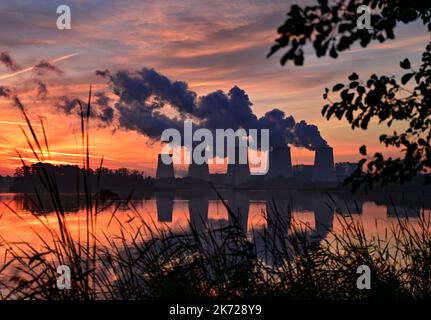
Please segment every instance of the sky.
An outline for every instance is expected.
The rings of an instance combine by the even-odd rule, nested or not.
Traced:
[[[79,117],[62,113],[57,106],[59,99],[65,96],[86,99],[91,84],[94,92],[110,90],[106,80],[95,75],[95,70],[128,71],[152,68],[171,79],[183,81],[200,96],[218,90],[228,91],[236,85],[245,91],[253,104],[253,112],[259,116],[276,107],[296,119],[317,125],[323,137],[334,149],[335,162],[358,160],[358,148],[365,143],[370,151],[383,151],[376,138],[388,128],[373,124],[368,131],[351,130],[345,121],[324,120],[320,111],[325,103],[322,97],[324,89],[346,79],[354,71],[364,79],[374,73],[399,76],[402,72],[398,63],[407,56],[415,67],[419,64],[422,51],[430,39],[425,27],[420,22],[397,26],[395,40],[382,43],[373,43],[365,49],[355,46],[335,60],[328,57],[316,58],[312,49],[307,47],[304,67],[297,67],[291,64],[280,66],[278,54],[268,59],[266,55],[277,36],[276,28],[284,22],[285,15],[292,3],[307,4],[315,1],[248,0],[226,1],[221,0],[145,1],[132,0],[54,1],[9,0],[0,2],[0,52],[8,52],[22,69],[30,68],[43,60],[49,61],[63,72],[45,72],[36,76],[47,85],[47,96],[43,100],[37,97],[37,84],[34,70],[18,74],[0,65],[0,86],[15,87],[37,130],[41,134],[40,118],[44,121],[53,163],[82,163]],[[136,131],[123,129],[114,123],[103,123],[96,120],[91,123],[90,142],[93,165],[98,165],[103,155],[104,165],[111,168],[128,167],[153,175],[160,146]],[[0,97],[0,174],[11,174],[20,163],[16,151],[20,152],[30,164],[35,161],[27,146],[20,125],[25,129],[24,120],[18,109],[8,99]],[[57,30],[56,23],[58,16],[56,9],[62,3],[71,7],[72,30]],[[302,148],[292,148],[292,164],[312,164],[314,153]],[[386,154],[397,155],[397,150],[388,150]]]

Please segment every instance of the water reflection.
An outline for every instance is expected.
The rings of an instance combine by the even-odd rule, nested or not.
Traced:
[[[250,205],[254,206],[258,205],[262,212],[266,214],[266,220],[269,230],[275,225],[282,226],[287,230],[289,225],[292,213],[313,212],[316,226],[316,234],[323,237],[327,232],[327,225],[331,230],[334,214],[347,215],[364,215],[364,204],[386,207],[386,218],[403,217],[418,218],[423,210],[431,208],[431,199],[430,194],[410,193],[396,193],[352,194],[348,192],[333,192],[282,190],[261,191],[245,190],[220,190],[219,195],[213,190],[195,190],[191,189],[178,191],[159,191],[152,194],[135,195],[131,201],[143,209],[155,200],[157,208],[146,208],[152,211],[156,211],[157,221],[167,223],[174,221],[176,213],[175,204],[179,201],[184,201],[188,203],[187,209],[190,223],[200,229],[208,223],[209,211],[214,211],[209,204],[216,202],[218,208],[223,206],[219,196],[226,202],[234,216],[226,215],[230,225],[236,220],[245,232],[249,226]],[[0,194],[0,200],[7,199],[13,203],[12,207],[20,211],[45,213],[49,214],[55,212],[56,205],[52,203],[49,197],[39,197],[21,194]],[[67,213],[77,213],[85,208],[85,197],[72,194],[65,194],[61,196],[62,210]],[[120,201],[107,200],[113,203]],[[100,207],[107,203],[99,203]]]
[[[362,214],[363,212],[363,201],[359,200],[345,199],[341,199],[337,198],[335,209],[335,212],[339,214],[345,215],[354,214]]]
[[[208,194],[203,193],[201,194],[197,194],[189,199],[188,204],[190,219],[190,225],[196,230],[201,231],[205,229],[205,227],[208,223],[209,198]]]
[[[344,191],[330,192],[298,190],[272,190],[268,191],[240,190],[219,190],[219,195],[213,190],[190,189],[178,191],[160,191],[150,194],[136,195],[130,200],[147,224],[162,227],[168,227],[182,232],[190,226],[199,232],[205,232],[208,225],[225,226],[238,225],[245,234],[254,242],[258,254],[265,254],[264,260],[269,264],[278,265],[284,257],[268,254],[272,252],[289,252],[288,257],[292,257],[303,250],[318,247],[331,231],[337,232],[337,215],[349,215],[364,222],[365,232],[372,232],[377,219],[385,228],[391,223],[407,218],[413,223],[423,212],[430,213],[431,197],[424,193],[392,193],[376,192],[372,194],[354,194]],[[55,220],[55,215],[51,214],[55,207],[48,197],[38,198],[21,194],[0,194],[0,199],[19,212],[28,213],[34,211],[40,212]],[[0,213],[0,235],[14,241],[32,239],[28,227],[34,224],[29,213],[25,219],[19,220],[10,213],[8,208],[3,207]],[[85,199],[81,196],[71,194],[62,196],[62,209],[70,215],[71,224],[77,229],[82,228],[85,215]],[[103,231],[114,236],[119,229],[111,226],[109,230],[104,230],[112,217],[112,208],[98,214],[98,223]],[[121,204],[115,219],[120,227],[132,223],[130,208]],[[119,199],[106,201],[103,205],[125,202],[126,196],[120,195]],[[231,210],[229,214],[218,195],[224,199]],[[298,243],[305,244],[308,248],[297,248]],[[274,250],[267,250],[268,245],[273,246]]]
[[[249,212],[249,208],[250,196],[247,191],[241,191],[235,190],[226,196],[227,202],[231,212],[229,215],[229,222],[232,226],[236,221],[245,233],[247,232]]]
[[[174,204],[175,194],[173,191],[167,191],[163,192],[160,192],[156,194],[157,213],[157,217],[159,222],[172,222],[173,216],[173,208]]]

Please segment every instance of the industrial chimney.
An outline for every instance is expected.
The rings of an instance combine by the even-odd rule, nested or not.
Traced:
[[[228,165],[226,178],[225,182],[228,184],[234,185],[238,185],[247,182],[250,178],[250,171],[248,161],[248,154],[246,163],[242,164],[240,162],[239,152],[240,148],[236,146],[235,151],[235,162],[233,163],[229,163]]]
[[[159,154],[158,157],[158,162],[157,166],[156,177],[157,179],[168,178],[175,178],[174,173],[173,161],[172,160],[170,164],[165,164],[162,160],[162,154]],[[172,159],[172,155],[165,154],[164,157],[171,157]]]
[[[196,164],[193,160],[189,166],[188,175],[188,177],[208,181],[210,181],[210,177],[208,164],[206,163],[200,164]]]
[[[335,172],[334,165],[333,148],[329,147],[322,147],[316,149],[315,154],[315,158],[312,176],[312,181],[317,182],[332,182],[336,181],[336,177]]]
[[[285,178],[292,177],[293,175],[291,157],[290,147],[286,146],[280,147],[273,147],[269,152],[269,165],[268,172],[266,176],[268,178],[284,177]]]

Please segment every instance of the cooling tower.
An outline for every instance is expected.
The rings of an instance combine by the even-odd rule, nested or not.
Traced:
[[[156,176],[157,179],[168,178],[174,178],[174,170],[173,163],[169,164],[165,164],[162,160],[162,154],[159,154],[158,156],[158,160]],[[172,155],[166,155],[164,156],[168,156],[172,157]]]
[[[210,180],[209,168],[207,163],[199,164],[197,164],[192,161],[190,165],[189,166],[188,177],[208,181]]]
[[[235,163],[229,163],[228,165],[226,178],[225,182],[228,184],[234,185],[238,185],[247,182],[250,178],[250,173],[248,161],[248,155],[247,158],[247,163],[243,164],[239,163],[239,148],[235,148]]]
[[[331,182],[336,181],[336,177],[335,172],[334,165],[333,148],[329,147],[322,147],[316,149],[315,154],[315,158],[312,176],[312,181],[319,182]]]
[[[281,147],[274,147],[270,150],[269,155],[269,165],[268,172],[266,176],[268,178],[284,177],[285,178],[292,177],[293,175],[290,147],[286,146]]]

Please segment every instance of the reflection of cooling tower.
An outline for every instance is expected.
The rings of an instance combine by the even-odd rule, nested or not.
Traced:
[[[334,168],[334,164],[333,149],[330,147],[324,147],[316,149],[315,154],[314,169],[313,167],[312,180],[314,181],[327,182],[332,181],[336,181],[336,177]]]
[[[228,206],[231,211],[234,215],[234,217],[228,216],[231,224],[235,219],[241,228],[246,232],[248,224],[249,206],[249,200],[247,192],[237,192],[233,191],[227,198],[228,202]]]
[[[419,218],[421,213],[421,207],[417,206],[415,207],[409,206],[411,207],[402,207],[398,206],[388,205],[387,208],[387,216],[391,217],[406,218]]]
[[[248,162],[248,154],[247,156],[247,160],[245,164],[241,164],[240,161],[239,152],[240,148],[236,148],[235,151],[235,163],[229,163],[228,165],[226,179],[226,183],[236,185],[243,183],[248,181],[250,177],[250,172]],[[247,153],[247,149],[245,149],[246,151]]]
[[[268,178],[283,177],[291,177],[293,176],[290,147],[286,146],[281,147],[274,147],[269,153],[269,167],[267,175]]]
[[[159,223],[160,222],[172,222],[173,212],[174,198],[174,193],[170,192],[166,193],[165,192],[161,192],[156,194],[157,215]]]
[[[334,208],[325,201],[322,196],[318,198],[314,198],[312,202],[313,204],[315,220],[315,226],[314,235],[319,241],[325,238],[332,229],[333,228]]]
[[[339,199],[341,200],[336,200],[336,205],[335,209],[336,213],[343,214],[343,215],[358,214],[362,214],[363,210],[363,202],[359,200],[343,200]]]
[[[209,169],[208,164],[206,163],[201,164],[197,164],[192,161],[190,165],[189,166],[188,177],[198,179],[209,181],[210,180]]]
[[[190,222],[191,226],[198,230],[203,229],[208,221],[208,213],[209,201],[208,197],[199,195],[194,195],[189,201],[189,206]]]
[[[165,164],[162,160],[162,154],[159,154],[158,156],[158,160],[156,176],[157,179],[164,178],[174,178],[174,169],[172,161],[171,164]],[[172,155],[166,155],[164,156],[168,156],[172,157]]]
[[[268,229],[285,232],[287,234],[291,221],[291,209],[289,200],[281,200],[279,199],[275,200],[272,198],[268,198],[266,201],[266,209],[267,221]]]

